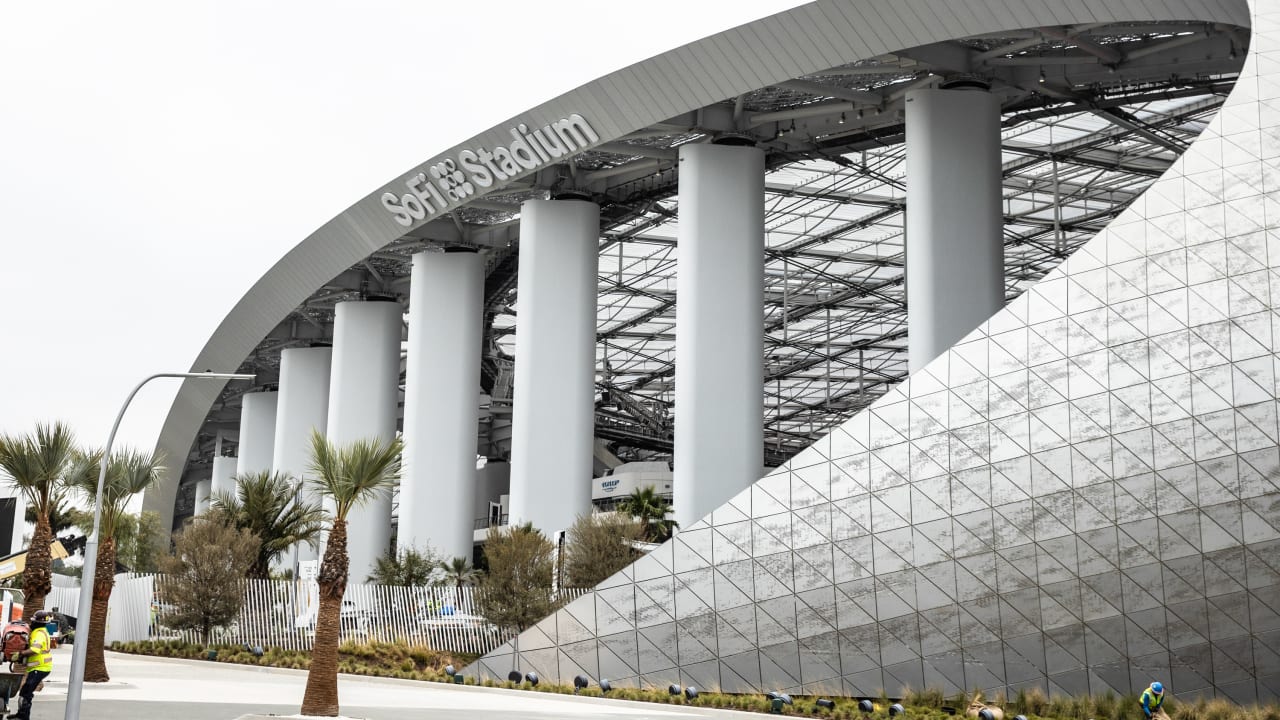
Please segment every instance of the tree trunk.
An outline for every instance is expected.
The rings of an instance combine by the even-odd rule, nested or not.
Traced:
[[[95,569],[89,631],[87,642],[84,682],[108,682],[110,678],[105,664],[104,649],[105,631],[110,597],[114,584],[114,577],[116,554],[116,543],[114,538],[105,538],[99,547]]]
[[[260,553],[253,563],[246,572],[245,577],[249,579],[257,579],[266,580],[270,578],[270,556],[264,553]]]
[[[301,710],[302,715],[334,717],[340,713],[337,682],[339,642],[341,629],[341,605],[348,578],[347,532],[345,519],[335,518],[328,540],[318,579],[320,597],[311,662]]]
[[[38,515],[37,521],[29,547],[23,578],[23,590],[24,596],[23,609],[24,617],[31,617],[35,612],[44,609],[45,599],[51,590],[51,567],[50,544],[52,540],[52,532],[47,515]]]

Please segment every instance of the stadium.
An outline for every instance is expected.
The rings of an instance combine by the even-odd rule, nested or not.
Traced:
[[[503,679],[514,668],[564,682],[580,674],[618,686],[682,684],[708,689],[872,696],[904,689],[1127,693],[1165,676],[1180,695],[1215,694],[1243,703],[1280,697],[1280,429],[1277,425],[1275,228],[1280,224],[1280,17],[1270,4],[1240,0],[1115,0],[1106,4],[1041,0],[821,0],[700,40],[603,77],[485,130],[392,178],[298,243],[233,307],[191,366],[255,373],[253,383],[185,382],[157,441],[173,470],[144,503],[176,527],[236,473],[275,469],[302,477],[312,428],[336,441],[403,436],[406,472],[397,491],[352,517],[351,570],[358,575],[395,542],[469,556],[488,525],[529,522],[552,537],[603,500],[594,489],[639,482],[668,485],[680,530],[674,539],[478,662],[472,672]]]

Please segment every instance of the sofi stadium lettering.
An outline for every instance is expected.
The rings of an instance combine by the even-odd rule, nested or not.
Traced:
[[[447,158],[404,180],[408,192],[399,195],[386,191],[381,197],[382,206],[395,216],[396,222],[406,227],[439,214],[448,207],[475,195],[478,190],[538,168],[599,141],[598,135],[583,116],[575,114],[531,131],[528,125],[521,123],[508,130],[513,139],[507,146],[495,146],[492,151],[484,147],[460,150],[455,158]]]

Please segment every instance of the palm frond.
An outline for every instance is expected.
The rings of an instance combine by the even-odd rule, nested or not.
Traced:
[[[127,510],[128,504],[137,494],[146,490],[156,483],[165,469],[160,456],[130,448],[124,448],[113,453],[108,465],[102,488],[101,523],[100,533],[103,539],[115,537],[116,529],[120,518]],[[101,451],[76,452],[64,478],[66,485],[79,489],[85,496],[91,507],[96,501],[98,477],[100,471]]]
[[[47,517],[64,472],[74,453],[76,447],[74,435],[69,426],[60,422],[37,424],[34,432],[26,435],[0,435],[0,467],[9,477],[9,482],[21,491],[29,504],[35,507],[40,515]]]
[[[399,477],[403,442],[398,438],[386,442],[375,439],[362,439],[341,447],[336,447],[317,431],[312,432],[312,458],[310,469],[315,475],[310,482],[320,493],[334,501],[334,518],[345,520],[352,509],[369,501],[380,493],[389,491]]]
[[[235,493],[217,493],[211,499],[211,513],[225,513],[236,527],[249,530],[261,539],[258,561],[250,568],[251,576],[265,577],[273,561],[298,543],[315,543],[323,529],[325,516],[321,506],[300,496],[298,482],[288,473],[261,471],[237,476]]]

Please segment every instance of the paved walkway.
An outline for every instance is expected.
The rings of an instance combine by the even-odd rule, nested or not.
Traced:
[[[82,720],[118,720],[138,718],[161,720],[242,720],[271,715],[297,715],[305,685],[306,671],[287,670],[107,653],[107,662],[114,681],[106,685],[85,684],[82,706]],[[375,720],[473,720],[492,717],[531,720],[603,718],[609,720],[682,720],[763,718],[756,714],[517,691],[340,675],[339,685],[343,716]],[[55,650],[55,669],[44,690],[36,695],[32,720],[54,720],[63,717],[71,647]]]

